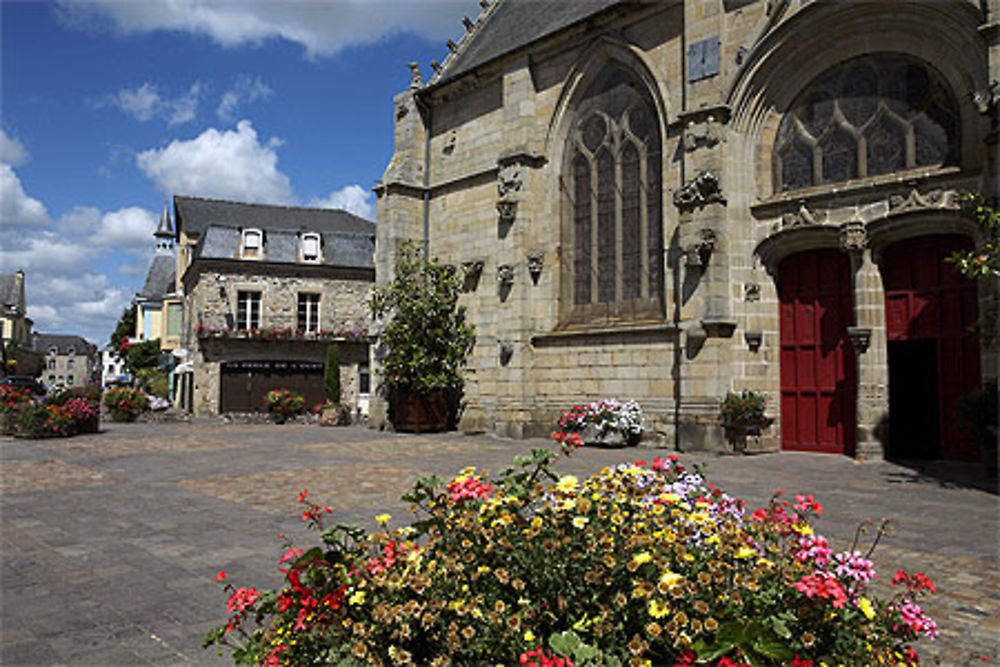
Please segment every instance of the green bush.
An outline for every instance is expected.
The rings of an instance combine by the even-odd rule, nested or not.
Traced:
[[[169,374],[157,368],[140,368],[135,373],[136,380],[140,388],[150,395],[157,396],[163,398],[168,398],[169,390]]]
[[[305,398],[300,394],[285,388],[270,390],[265,396],[265,404],[269,412],[276,423],[281,424],[285,422],[290,417],[301,413],[305,404]]]

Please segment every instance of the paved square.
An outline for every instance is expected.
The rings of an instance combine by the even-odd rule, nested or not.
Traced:
[[[337,521],[356,521],[373,528],[375,515],[386,511],[405,521],[409,509],[398,497],[415,479],[428,474],[451,475],[467,465],[499,472],[517,455],[549,443],[456,434],[413,436],[360,429],[291,425],[224,426],[213,420],[177,425],[105,425],[102,433],[69,439],[29,441],[0,437],[0,540],[2,555],[0,610],[0,665],[226,665],[232,662],[200,647],[203,634],[224,619],[224,596],[212,577],[223,568],[238,585],[275,586],[280,582],[275,566],[281,547],[278,532],[310,544],[294,499],[304,487],[317,502],[332,505]],[[1000,660],[1000,558],[998,554],[998,500],[994,486],[973,467],[955,464],[858,463],[842,457],[786,453],[749,457],[683,456],[706,465],[709,479],[754,506],[766,503],[775,489],[813,493],[827,508],[817,527],[839,549],[847,549],[861,520],[891,517],[900,523],[874,556],[884,575],[897,565],[927,572],[939,586],[939,594],[928,607],[941,626],[941,640],[919,646],[926,659],[936,657],[949,666],[979,656]],[[584,448],[557,465],[563,472],[585,475],[607,465],[667,453],[645,448],[626,450]]]

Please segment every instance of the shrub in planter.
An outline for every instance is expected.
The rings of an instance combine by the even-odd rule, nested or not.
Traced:
[[[282,424],[286,422],[288,418],[301,413],[305,405],[305,398],[300,394],[285,388],[270,390],[265,396],[265,404],[275,423]]]
[[[389,516],[376,517],[381,529],[371,533],[342,524],[325,527],[330,508],[313,503],[304,489],[302,518],[321,533],[322,545],[304,551],[288,543],[279,564],[285,584],[275,592],[231,585],[219,574],[229,595],[227,623],[206,636],[206,644],[230,646],[237,662],[254,664],[425,665],[525,664],[567,656],[579,665],[668,664],[867,664],[915,661],[911,642],[938,632],[917,601],[934,588],[927,576],[899,571],[893,579],[898,591],[888,599],[877,599],[867,586],[875,576],[871,561],[854,546],[838,553],[808,523],[823,509],[811,496],[775,497],[769,506],[746,515],[742,503],[709,484],[699,471],[687,469],[677,456],[607,468],[584,480],[555,474],[550,466],[557,454],[537,449],[493,480],[470,467],[452,479],[423,478],[402,498],[416,507],[417,517],[411,525],[389,529]]]
[[[104,393],[103,402],[114,422],[131,422],[136,420],[140,414],[149,409],[149,400],[144,391],[128,387],[117,387],[109,389]]]
[[[381,389],[388,394],[391,420],[398,430],[437,430],[454,427],[464,384],[462,369],[475,340],[474,327],[467,322],[464,308],[457,307],[462,281],[453,268],[421,257],[419,248],[411,243],[404,243],[397,252],[391,282],[375,288],[371,303],[373,318],[386,321],[379,336],[385,385]],[[407,414],[423,414],[442,417],[441,424],[424,426],[415,419],[409,424],[405,424]],[[444,411],[414,404],[426,400],[444,405]]]
[[[768,420],[765,414],[766,404],[766,396],[760,392],[745,390],[738,393],[728,391],[721,404],[719,416],[722,423],[726,428],[761,426],[766,424]]]
[[[642,436],[643,424],[641,408],[635,400],[622,403],[615,399],[607,399],[602,401],[575,406],[561,415],[557,422],[557,430],[552,437],[559,442],[566,441],[576,445],[588,442],[605,442],[611,444],[636,444]]]

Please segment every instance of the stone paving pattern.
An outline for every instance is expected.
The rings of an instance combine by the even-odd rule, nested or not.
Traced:
[[[433,473],[448,476],[469,465],[498,472],[516,455],[549,443],[456,434],[414,436],[354,428],[323,428],[305,425],[229,425],[197,420],[191,424],[106,425],[101,433],[73,438],[31,441],[0,438],[0,545],[0,665],[227,665],[232,661],[200,646],[203,635],[224,619],[224,595],[212,578],[223,568],[237,585],[276,586],[280,581],[274,565],[281,550],[279,531],[302,543],[312,542],[297,513],[296,494],[305,487],[316,501],[332,505],[336,519],[374,527],[374,516],[385,511],[405,522],[409,510],[397,497],[418,477]],[[936,582],[940,592],[928,607],[941,626],[941,639],[918,646],[928,664],[985,664],[979,657],[1000,661],[1000,569],[997,488],[974,467],[961,464],[858,463],[845,457],[791,453],[742,457],[684,454],[686,460],[706,463],[709,479],[754,507],[767,502],[774,490],[814,493],[827,510],[816,526],[839,549],[848,548],[861,521],[891,517],[900,523],[874,554],[880,570],[888,579],[896,566],[927,572]],[[585,475],[609,464],[666,454],[665,450],[642,447],[630,450],[584,448],[557,466],[565,473]]]

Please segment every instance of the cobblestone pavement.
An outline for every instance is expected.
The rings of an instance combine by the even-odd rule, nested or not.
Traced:
[[[0,438],[0,542],[3,548],[0,575],[0,665],[224,665],[232,662],[200,647],[202,636],[224,618],[224,596],[212,577],[222,568],[239,584],[273,587],[280,582],[274,565],[281,547],[279,531],[303,542],[309,541],[296,511],[295,495],[307,486],[311,497],[334,508],[337,519],[374,525],[373,516],[385,511],[404,519],[408,508],[397,498],[412,481],[428,473],[451,474],[469,464],[499,472],[517,454],[548,444],[455,434],[413,436],[360,429],[289,425],[236,426],[204,421],[191,424],[107,425],[102,433],[68,439],[30,441]],[[827,508],[817,526],[840,550],[849,546],[861,521],[891,517],[900,523],[874,556],[884,574],[899,566],[928,572],[940,589],[930,608],[940,623],[942,638],[919,647],[925,658],[947,665],[984,664],[978,656],[1000,661],[1000,558],[998,554],[998,500],[995,489],[973,467],[954,464],[857,463],[843,457],[784,453],[749,457],[684,456],[707,465],[709,479],[754,506],[766,503],[775,489],[813,493]],[[620,450],[584,448],[558,465],[563,472],[584,475],[610,464],[664,453],[653,449]]]

